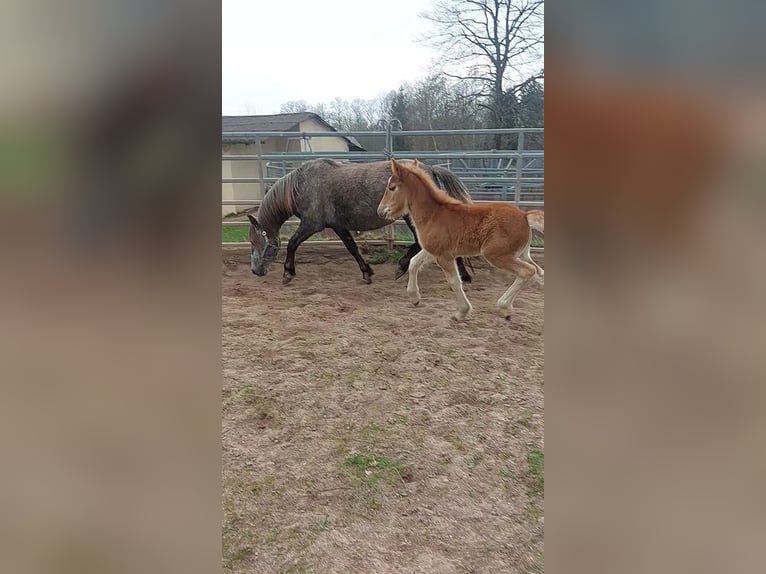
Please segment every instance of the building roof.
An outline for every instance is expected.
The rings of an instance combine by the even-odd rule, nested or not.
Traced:
[[[338,131],[317,114],[310,112],[300,112],[269,115],[222,116],[222,132],[256,132],[265,131],[284,132],[299,131],[301,122],[313,119],[328,128],[328,131]],[[252,143],[256,137],[222,137],[222,143]],[[350,151],[364,151],[364,149],[354,137],[340,136],[348,142]]]

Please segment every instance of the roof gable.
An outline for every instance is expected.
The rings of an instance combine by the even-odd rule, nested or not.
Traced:
[[[310,119],[315,119],[323,123],[325,123],[318,115],[308,112],[291,113],[268,115],[228,116],[222,116],[222,131],[277,131],[281,132],[288,131],[298,131],[298,127],[301,122]]]
[[[299,112],[268,115],[222,116],[222,132],[284,132],[299,131],[301,121],[313,120],[328,128],[328,131],[336,131],[334,127],[329,124],[317,114],[310,112]],[[222,137],[223,143],[247,143],[252,141],[256,138],[242,137]],[[339,136],[346,140],[349,144],[349,149],[363,151],[365,150],[354,137]]]

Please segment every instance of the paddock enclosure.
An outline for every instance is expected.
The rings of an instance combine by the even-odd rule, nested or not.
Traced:
[[[225,572],[407,573],[412,572],[459,573],[543,572],[544,490],[544,309],[543,288],[533,282],[519,294],[511,321],[504,320],[494,309],[495,300],[508,287],[509,278],[476,259],[474,281],[465,288],[475,311],[461,324],[451,320],[455,299],[438,267],[429,264],[420,274],[422,302],[414,308],[406,297],[406,277],[394,281],[396,246],[407,242],[386,230],[380,236],[356,241],[375,271],[372,285],[363,284],[356,263],[343,247],[325,240],[306,242],[297,251],[297,275],[288,286],[281,285],[284,246],[266,278],[251,275],[248,251],[233,245],[224,248],[222,261],[223,451],[223,566]],[[532,255],[544,268],[544,254],[540,248]],[[514,198],[515,173],[508,189],[509,199]]]

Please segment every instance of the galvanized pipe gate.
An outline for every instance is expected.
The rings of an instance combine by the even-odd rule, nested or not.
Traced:
[[[538,149],[527,149],[526,134],[537,134],[542,141],[544,128],[463,129],[449,130],[402,130],[400,120],[392,119],[379,122],[383,130],[377,131],[291,132],[222,132],[224,138],[253,139],[255,154],[222,154],[222,162],[257,161],[258,175],[243,177],[222,177],[222,184],[260,184],[260,195],[264,194],[269,185],[304,161],[319,158],[353,161],[377,161],[395,157],[399,159],[416,159],[447,167],[457,174],[469,189],[474,201],[510,201],[523,208],[542,208],[544,204],[544,151],[541,144]],[[394,137],[424,137],[435,138],[443,136],[467,136],[516,135],[516,149],[427,151],[394,150]],[[324,152],[311,151],[264,153],[261,141],[265,138],[285,138],[309,142],[314,138],[355,138],[364,137],[383,138],[384,143],[382,151]],[[387,227],[385,240],[362,240],[362,244],[384,244],[391,248],[397,244],[408,244],[408,241],[396,241],[395,223]],[[260,199],[256,197],[222,200],[222,206],[259,207]],[[245,220],[222,221],[225,227],[248,225]],[[227,247],[245,247],[249,243],[238,242],[222,244]],[[324,245],[342,245],[341,241],[327,240],[320,243]],[[269,168],[278,170],[276,176],[268,176]],[[288,168],[287,163],[295,164]]]

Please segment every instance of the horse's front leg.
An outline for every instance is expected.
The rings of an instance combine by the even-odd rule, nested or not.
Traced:
[[[301,220],[299,227],[290,239],[288,243],[283,275],[283,285],[287,285],[295,275],[295,256],[298,246],[321,229],[316,226],[306,222],[305,220]]]
[[[371,282],[371,278],[374,273],[373,269],[370,266],[364,259],[360,253],[358,247],[351,234],[347,229],[338,227],[332,227],[344,244],[347,249],[355,259],[357,262],[363,275],[363,281],[369,285]]]

